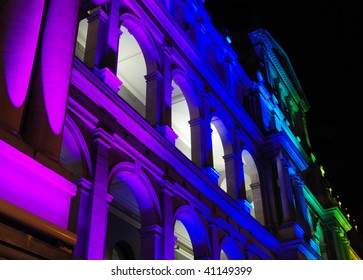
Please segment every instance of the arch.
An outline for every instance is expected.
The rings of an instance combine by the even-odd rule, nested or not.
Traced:
[[[191,132],[191,128],[189,123],[191,119],[199,117],[199,109],[196,91],[191,83],[187,79],[184,72],[179,69],[174,69],[171,74],[172,77],[171,82],[172,89],[171,98],[171,107],[172,111],[171,116],[171,124],[174,131],[178,136],[175,144],[178,149],[185,155],[190,159],[192,158]]]
[[[174,217],[174,225],[178,220],[182,223],[186,230],[190,238],[191,243],[194,257],[196,259],[205,259],[209,257],[210,253],[210,249],[208,235],[200,216],[198,214],[193,208],[189,206],[183,205],[178,208],[175,212]]]
[[[133,250],[133,249],[128,242],[121,240],[116,243],[112,251],[112,260],[135,260],[135,254]]]
[[[131,190],[131,192],[135,199],[139,210],[141,226],[144,227],[151,225],[159,224],[161,220],[161,211],[159,202],[157,196],[153,187],[151,183],[145,174],[135,165],[131,163],[125,162],[121,162],[114,166],[110,172],[109,185],[109,192],[111,195],[116,192],[121,190],[112,189],[112,183],[116,178],[123,184],[118,186],[118,187]]]
[[[230,128],[225,124],[229,122],[226,122],[223,117],[220,113],[214,112],[211,115],[211,117],[210,121],[216,129],[221,139],[223,146],[223,151],[224,155],[232,154],[233,152],[233,139],[231,133],[229,132]]]
[[[221,255],[221,259],[223,259],[222,256],[224,255],[226,259],[231,260],[239,260],[244,259],[242,252],[241,252],[239,244],[232,238],[229,236],[227,236],[223,238],[220,244]]]
[[[192,82],[188,78],[185,72],[178,68],[174,68],[171,72],[171,77],[180,88],[186,100],[188,106],[189,112],[189,118],[192,119],[200,117],[200,109],[201,103],[198,97],[197,90],[194,86]]]
[[[148,30],[145,26],[142,21],[135,16],[129,13],[125,13],[120,15],[120,29],[122,25],[127,29],[132,36],[134,36],[142,51],[145,61],[147,69],[147,73],[152,73],[160,68],[160,61],[156,46]]]
[[[225,191],[234,196],[235,190],[228,190],[227,177],[227,171],[225,159],[225,156],[233,155],[233,143],[231,135],[228,130],[223,120],[218,112],[214,112],[211,116],[210,123],[212,144],[213,162],[213,167],[219,175],[218,181],[218,185]],[[228,173],[233,175],[233,172]]]
[[[92,176],[92,167],[91,158],[89,152],[88,147],[83,137],[82,133],[76,124],[69,115],[66,115],[61,148],[60,156],[60,160],[62,164],[68,171],[72,172],[74,180],[81,178],[87,178]]]
[[[243,168],[244,178],[245,185],[246,199],[250,202],[251,206],[250,214],[257,220],[262,224],[264,224],[263,204],[262,197],[261,188],[261,184],[257,167],[255,161],[250,152],[247,148],[242,150],[241,156],[243,164]]]
[[[155,92],[159,78],[158,71],[160,64],[158,52],[152,37],[142,21],[135,16],[129,13],[123,13],[120,17],[120,25],[121,35],[118,46],[118,54],[117,75],[122,82],[118,94],[136,111],[143,117],[148,117],[148,112],[154,112],[155,108],[155,96],[148,97],[148,92],[153,93]]]

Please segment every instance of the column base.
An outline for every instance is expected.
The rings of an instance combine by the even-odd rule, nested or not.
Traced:
[[[122,82],[112,71],[107,68],[99,69],[96,67],[94,67],[94,73],[106,84],[116,93],[118,93],[119,89],[122,84]]]
[[[175,145],[176,141],[176,140],[178,137],[178,136],[174,131],[174,130],[167,125],[163,125],[163,126],[156,125],[156,128],[168,141],[174,145]]]
[[[281,225],[279,228],[275,229],[275,235],[279,241],[283,242],[298,239],[303,239],[304,237],[304,231],[297,223],[293,222],[289,222]]]
[[[214,183],[218,184],[218,180],[220,176],[220,174],[212,167],[206,167],[202,168],[203,173],[205,173]]]

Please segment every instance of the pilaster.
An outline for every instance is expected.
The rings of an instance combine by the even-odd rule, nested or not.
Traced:
[[[151,225],[153,226],[148,226],[141,229],[140,228],[141,246],[141,254],[140,258],[146,260],[160,260],[161,258],[161,246],[162,232],[163,232],[161,227],[157,225]]]
[[[108,201],[110,197],[108,193],[108,162],[111,137],[100,128],[96,128],[93,132],[94,133],[93,148],[94,153],[93,164],[94,162],[93,171],[93,187],[90,194],[90,205],[88,217],[89,229],[89,233],[87,247],[87,259],[96,260],[104,259],[105,244],[107,229],[108,205]]]
[[[74,249],[74,255],[80,258],[86,258],[87,240],[87,234],[89,229],[88,220],[89,202],[90,196],[90,192],[92,188],[92,183],[84,178],[81,178],[74,182],[77,186],[77,195],[72,198],[71,209],[70,213],[71,213],[70,217],[69,228],[75,232],[77,236],[77,241],[76,245]]]
[[[163,228],[162,237],[162,242],[161,246],[163,251],[162,254],[163,259],[170,260],[174,259],[174,239],[175,241],[174,232],[174,224],[173,215],[174,211],[173,206],[173,197],[174,195],[171,189],[173,185],[167,181],[161,181],[160,184],[162,217],[162,224]]]
[[[199,117],[189,121],[190,126],[191,130],[191,136],[192,156],[192,160],[194,164],[201,168],[201,167],[205,166],[205,160],[206,156],[204,152],[206,149],[205,145],[206,133],[205,122],[203,118]]]
[[[237,156],[233,153],[228,155],[224,155],[223,158],[225,163],[226,177],[227,188],[227,192],[229,196],[236,200],[240,199],[239,198],[239,193],[238,184],[239,180],[238,175],[236,171],[238,170],[238,163]]]
[[[221,249],[220,246],[219,233],[218,235],[219,228],[217,224],[213,221],[210,221],[208,224],[208,230],[209,238],[211,245],[211,259],[218,260],[220,260],[220,253]]]
[[[145,77],[146,81],[146,120],[153,126],[157,125],[161,126],[165,124],[163,124],[163,108],[165,100],[164,99],[164,95],[163,76],[160,72],[156,70],[155,72],[147,74]]]
[[[280,190],[281,199],[282,205],[282,223],[289,223],[295,220],[295,216],[294,201],[291,184],[289,177],[286,167],[286,160],[282,154],[278,154],[276,158],[276,163],[278,174],[278,183]]]

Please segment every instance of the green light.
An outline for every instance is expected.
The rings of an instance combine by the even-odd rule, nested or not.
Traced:
[[[312,152],[310,155],[313,162],[314,164],[316,162],[316,158]]]

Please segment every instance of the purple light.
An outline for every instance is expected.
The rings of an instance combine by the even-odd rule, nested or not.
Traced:
[[[78,1],[71,0],[63,1],[51,1],[48,9],[45,27],[44,29],[41,49],[41,59],[42,85],[44,92],[44,99],[49,122],[53,132],[58,136],[62,130],[65,114],[68,91],[70,80],[74,48],[73,42],[75,41],[77,29],[76,28],[78,5]]]
[[[0,40],[2,37],[4,41],[0,41],[0,65],[4,65],[4,69],[0,69],[2,71],[5,78],[6,90],[13,105],[17,108],[21,107],[25,100],[28,89],[38,38],[44,3],[44,1],[23,1],[13,0],[14,3],[9,4],[3,15],[1,33]]]
[[[19,151],[5,142],[0,140],[0,197],[9,202],[63,228],[67,229],[71,197],[76,194],[76,186],[68,180]]]

